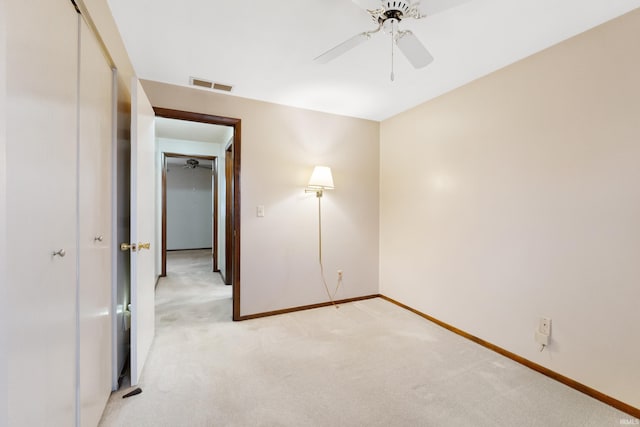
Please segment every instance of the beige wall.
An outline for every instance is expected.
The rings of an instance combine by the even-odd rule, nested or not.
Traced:
[[[5,1],[0,1],[0,125],[0,427],[8,424],[7,413],[8,392],[7,387],[8,382],[7,373],[7,353],[8,321],[6,313],[8,313],[7,298],[6,244],[7,240],[6,219],[6,154],[7,145],[6,118],[6,64],[7,59],[6,20]]]
[[[327,301],[327,296],[321,281],[317,258],[317,200],[313,194],[304,194],[304,188],[315,164],[322,164],[332,167],[336,189],[326,193],[323,199],[323,258],[329,286],[335,286],[338,268],[344,270],[344,283],[336,299],[376,294],[378,290],[379,123],[375,122],[320,113],[235,97],[197,89],[144,81],[143,86],[154,106],[242,119],[241,220],[241,314],[246,315]],[[257,205],[265,205],[265,218],[257,218],[256,211]]]
[[[381,292],[450,324],[634,406],[640,408],[640,342],[638,338],[640,287],[640,52],[640,9],[381,123]],[[552,345],[541,354],[533,336],[539,315],[553,318]]]

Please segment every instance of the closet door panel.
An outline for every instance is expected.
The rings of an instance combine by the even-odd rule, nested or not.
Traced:
[[[76,187],[77,21],[77,14],[68,0],[10,0],[5,4],[7,29],[7,193],[7,282],[9,307],[8,378],[8,418],[10,426],[72,426],[75,418],[76,360]],[[65,251],[63,257],[52,253],[61,249]]]
[[[100,418],[111,391],[111,359],[112,355],[111,314],[111,169],[112,111],[112,72],[95,37],[82,19],[80,33],[80,45],[79,150],[79,300],[80,319],[79,324],[80,426],[96,426]]]

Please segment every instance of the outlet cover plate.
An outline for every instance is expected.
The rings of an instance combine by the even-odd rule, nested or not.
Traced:
[[[551,332],[551,318],[545,317],[541,317],[539,320],[539,324],[538,331],[542,334],[549,336],[550,336]]]

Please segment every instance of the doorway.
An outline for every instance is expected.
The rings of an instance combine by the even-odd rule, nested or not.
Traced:
[[[161,277],[167,277],[167,250],[206,249],[211,248],[211,271],[218,272],[218,170],[217,156],[190,155],[178,153],[162,152],[162,186],[161,259]],[[202,235],[202,229],[210,228],[209,239]],[[188,184],[192,191],[180,191],[183,186]],[[174,170],[170,180],[169,170]],[[184,209],[179,209],[183,206],[187,208],[186,215]]]
[[[232,287],[232,320],[240,320],[240,207],[240,203],[241,123],[240,119],[217,116],[191,112],[154,107],[155,117],[159,117],[218,125],[229,126],[233,128],[233,136],[230,142],[225,148],[225,160],[230,157],[230,169],[225,164],[226,192],[229,196],[225,198],[226,227],[225,236],[225,282],[227,282],[227,276],[230,276],[229,281]],[[163,216],[162,223],[166,222]]]

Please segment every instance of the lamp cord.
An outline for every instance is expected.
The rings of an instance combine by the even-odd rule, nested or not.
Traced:
[[[322,193],[318,193],[317,195],[318,203],[318,224],[319,236],[318,240],[319,244],[319,261],[321,268],[323,264],[322,261],[322,226],[321,205]]]
[[[332,295],[328,287],[324,271],[322,256],[322,231],[321,200],[321,194],[317,196],[318,200],[318,223],[319,258],[320,271],[323,284],[330,302],[337,308],[340,307],[334,303],[334,298],[338,291],[342,283],[342,277],[340,276],[337,283],[336,287]]]

